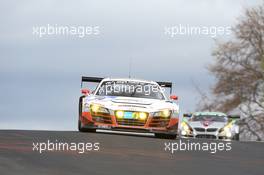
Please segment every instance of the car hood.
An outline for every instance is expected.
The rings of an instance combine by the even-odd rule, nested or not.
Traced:
[[[224,127],[227,123],[228,122],[222,122],[206,121],[190,121],[192,122],[188,122],[191,127],[194,128],[217,128],[219,129]]]
[[[149,99],[145,98],[125,97],[104,96],[94,96],[92,95],[85,98],[85,102],[88,103],[92,103],[99,104],[106,107],[107,108],[113,110],[122,110],[137,111],[154,112],[159,110],[160,109],[165,109],[178,110],[178,105],[172,101],[166,100]]]

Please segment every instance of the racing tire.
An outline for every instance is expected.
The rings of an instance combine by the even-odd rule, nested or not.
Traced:
[[[82,125],[82,123],[80,119],[81,118],[82,110],[82,99],[86,96],[81,96],[79,100],[79,110],[78,125],[78,130],[81,132],[96,132],[96,129],[92,128],[88,129],[90,128],[84,128]]]
[[[82,124],[80,120],[78,122],[78,130],[81,132],[96,132],[96,129],[92,128],[86,128],[82,127]]]
[[[167,134],[159,133],[155,133],[155,137],[157,138],[166,139],[176,139],[177,138],[177,134]]]
[[[232,139],[235,140],[239,141],[239,134],[235,134],[234,138]]]

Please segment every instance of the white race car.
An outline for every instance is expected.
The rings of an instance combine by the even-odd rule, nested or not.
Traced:
[[[206,138],[227,139],[236,139],[238,140],[239,129],[236,120],[237,117],[232,117],[220,112],[195,112],[197,113],[189,114],[185,114],[182,120],[179,128],[181,137],[185,137]]]
[[[156,137],[163,138],[176,138],[178,129],[179,109],[179,105],[173,100],[177,100],[177,96],[171,95],[169,100],[164,93],[164,88],[172,88],[172,83],[168,82],[158,82],[133,79],[118,79],[106,78],[86,77],[82,77],[82,82],[92,82],[99,83],[95,90],[91,94],[88,89],[82,89],[83,96],[80,97],[79,104],[79,112],[78,129],[82,132],[88,131],[89,132],[94,132],[98,129],[121,130],[127,131],[148,132],[154,133]]]

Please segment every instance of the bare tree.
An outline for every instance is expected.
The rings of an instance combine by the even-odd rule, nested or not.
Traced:
[[[210,105],[208,102],[202,101],[201,109],[213,110],[212,109],[219,111],[228,112],[238,109],[244,117],[248,117],[252,120],[261,125],[260,127],[263,131],[264,125],[263,119],[264,117],[264,3],[263,5],[246,10],[245,14],[240,18],[238,24],[233,29],[235,38],[226,42],[218,42],[216,48],[213,53],[215,60],[214,64],[209,66],[209,71],[216,77],[216,83],[212,89],[213,98],[210,101]],[[258,141],[262,137],[248,124],[248,128],[257,138]]]

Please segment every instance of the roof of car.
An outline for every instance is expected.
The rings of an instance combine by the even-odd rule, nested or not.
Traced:
[[[194,115],[209,115],[222,116],[228,116],[224,113],[220,112],[211,112],[205,111],[207,112],[195,112]]]

